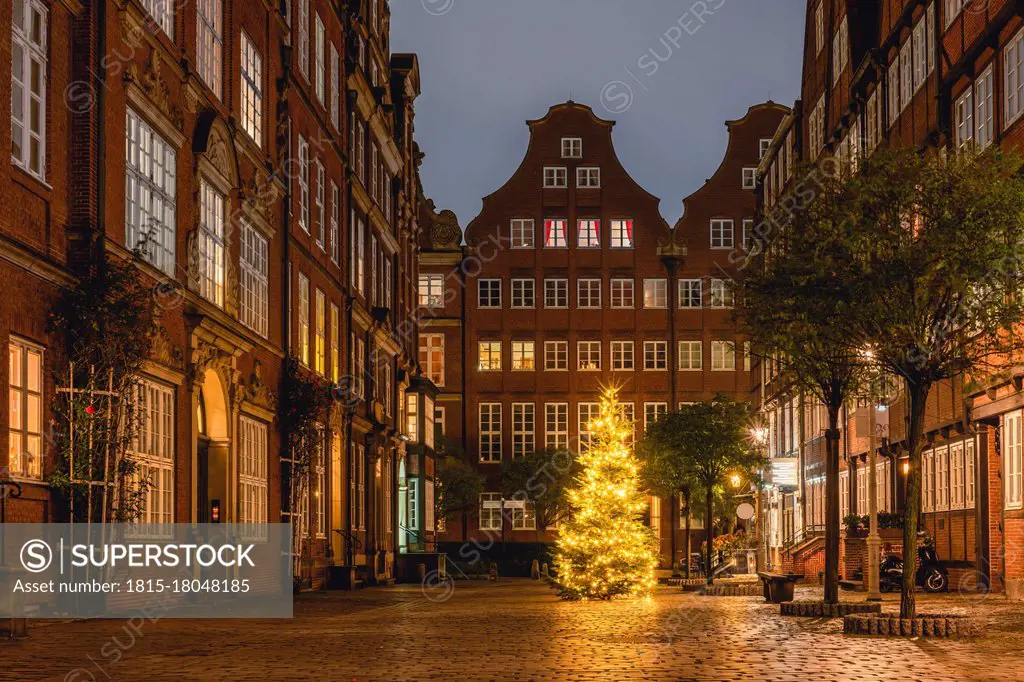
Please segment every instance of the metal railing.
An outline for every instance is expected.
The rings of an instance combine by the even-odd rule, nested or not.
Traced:
[[[343,529],[332,529],[337,533],[345,540],[345,547],[346,565],[351,566],[355,565],[355,555],[358,549],[362,549],[362,542],[350,531]]]
[[[812,538],[824,536],[825,532],[825,525],[811,525],[803,527],[784,542],[783,547],[783,551],[788,551],[797,546]]]

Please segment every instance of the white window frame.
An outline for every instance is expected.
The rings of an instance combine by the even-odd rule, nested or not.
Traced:
[[[668,369],[668,342],[663,340],[646,340],[644,343],[644,371],[664,371]]]
[[[547,309],[563,309],[568,308],[568,295],[569,287],[567,278],[544,278],[544,307]]]
[[[511,278],[511,308],[516,309],[532,309],[536,307],[536,280],[531,278]]]
[[[310,367],[310,282],[308,277],[300,272],[298,276],[298,308],[299,360],[304,367]]]
[[[833,39],[832,74],[832,80],[833,86],[837,84],[841,75],[848,64],[849,60],[849,48],[847,15],[844,15],[840,21],[840,24]]]
[[[562,249],[568,247],[567,232],[567,220],[563,218],[549,218],[544,220],[544,248],[553,249]]]
[[[439,388],[445,387],[445,334],[420,334],[420,363],[426,376]]]
[[[563,340],[550,340],[544,342],[544,350],[545,358],[544,371],[568,371],[568,342]]]
[[[510,226],[511,248],[516,249],[535,249],[535,221],[531,218],[514,218],[510,220]]]
[[[710,249],[732,249],[735,245],[735,237],[734,220],[730,218],[716,218],[710,220]]]
[[[646,309],[668,309],[668,280],[664,278],[645,278],[643,281],[643,307]]]
[[[545,410],[545,448],[557,450],[569,448],[569,431],[568,418],[569,402],[550,402],[544,404]]]
[[[12,62],[11,66],[12,88],[11,103],[12,163],[43,182],[46,177],[46,121],[48,109],[47,85],[49,80],[48,65],[48,8],[39,0],[12,0],[22,7],[22,25],[17,25],[12,19]],[[38,114],[38,120],[32,121],[33,104]],[[34,79],[31,75],[33,68],[39,70],[39,77]],[[32,89],[33,80],[39,86],[37,92]],[[33,26],[38,26],[38,33],[34,33]],[[13,144],[19,140],[18,148]],[[33,144],[36,149],[33,155]]]
[[[340,58],[338,50],[335,44],[331,41],[330,46],[330,104],[329,109],[331,122],[334,127],[339,133],[341,132],[340,103]]]
[[[268,509],[268,488],[269,428],[267,424],[243,414],[239,416],[239,465],[237,485],[238,509],[238,521],[241,526],[240,537],[260,539],[267,537]]]
[[[756,189],[756,179],[757,167],[742,167],[742,181],[741,185],[742,189]]]
[[[1018,410],[1006,414],[1003,419],[1002,447],[1005,488],[1005,509],[1022,509],[1024,498],[1022,494],[1022,472],[1024,468],[1022,458],[1022,411]]]
[[[597,309],[601,308],[601,296],[602,280],[595,278],[582,278],[577,281],[577,308],[582,309]]]
[[[483,463],[500,463],[502,459],[502,407],[501,403],[484,402],[479,404],[478,413],[478,422],[479,432],[478,436],[479,460]]]
[[[634,308],[635,280],[628,278],[612,278],[610,281],[610,307],[614,309],[630,309]]]
[[[703,345],[701,340],[680,340],[678,343],[678,367],[679,371],[703,371]]]
[[[502,294],[502,279],[490,278],[488,279],[479,279],[477,283],[477,302],[478,308],[485,309],[500,309],[502,304],[501,302]]]
[[[175,496],[175,397],[173,388],[144,377],[138,384],[138,410],[143,422],[140,426],[132,450],[137,466],[135,482],[148,481],[141,512],[133,534],[164,537],[170,535],[170,527],[166,525],[174,522]]]
[[[486,340],[477,342],[478,354],[478,371],[485,372],[494,372],[501,371],[502,367],[502,346],[501,341]]]
[[[979,149],[986,149],[994,140],[993,93],[993,67],[991,63],[974,82],[974,91],[975,113],[974,119],[975,127],[974,139]]]
[[[576,188],[601,188],[600,167],[577,167],[576,172]]]
[[[445,295],[444,290],[444,275],[436,273],[423,273],[421,272],[418,277],[418,304],[420,307],[435,308],[443,308]]]
[[[578,137],[563,137],[561,140],[561,158],[577,159],[582,158],[582,139]]]
[[[601,341],[593,340],[579,340],[577,343],[577,371],[601,371]]]
[[[8,467],[10,475],[17,479],[39,480],[43,477],[45,451],[43,432],[45,421],[45,349],[41,346],[11,334],[9,338],[8,389],[8,412],[9,416],[8,437],[10,457]],[[15,416],[20,417],[20,423],[15,422]]]
[[[247,222],[243,218],[240,222],[240,313],[239,318],[242,323],[264,338],[268,338],[269,326],[269,252],[267,239]]]
[[[620,219],[612,219],[609,224],[610,244],[610,248],[617,249],[634,249],[636,236],[634,220],[630,218],[622,218]]]
[[[297,144],[299,168],[299,214],[298,219],[299,225],[304,232],[310,235],[310,172],[309,145],[305,137],[299,135]]]
[[[321,105],[325,103],[326,67],[325,38],[325,27],[323,22],[318,13],[315,13],[315,48],[314,52],[315,58],[315,92],[317,99]]]
[[[711,371],[736,371],[735,354],[735,345],[734,341],[718,340],[711,341]]]
[[[309,0],[297,0],[299,7],[297,20],[298,24],[298,38],[296,47],[299,71],[306,80],[309,81],[309,53],[310,49],[309,28]]]
[[[131,107],[127,107],[126,120],[126,185],[125,189],[126,213],[126,246],[131,249],[141,248],[146,260],[167,275],[174,275],[176,270],[176,150],[154,128]]]
[[[530,455],[535,451],[536,411],[535,402],[512,402],[512,458]]]
[[[513,340],[511,343],[511,365],[510,369],[513,371],[536,371],[536,342],[532,340]]]
[[[199,75],[218,99],[222,99],[223,71],[223,12],[222,0],[197,0],[197,42],[196,49],[197,71]]]
[[[200,221],[198,233],[199,276],[200,294],[205,298],[219,307],[223,307],[225,303],[225,268],[226,246],[225,227],[227,204],[227,197],[204,179],[200,177]]]
[[[711,278],[710,283],[710,308],[717,309],[729,309],[735,307],[735,291],[728,281],[721,279]]]
[[[644,417],[643,428],[644,432],[660,418],[667,414],[668,410],[668,402],[644,402]]]
[[[601,248],[600,233],[600,220],[593,218],[581,218],[577,220],[577,248]]]
[[[543,172],[543,188],[567,188],[567,167],[562,166],[560,167],[544,167]]]
[[[578,450],[582,453],[589,449],[592,443],[592,439],[590,431],[587,427],[591,421],[600,416],[600,403],[594,402],[579,402],[577,405],[577,429],[579,445]]]
[[[502,514],[503,504],[501,493],[497,492],[486,492],[480,494],[480,505],[478,523],[479,530],[484,531],[501,531],[502,527],[503,513]]]
[[[262,147],[262,56],[244,30],[241,33],[240,46],[241,54],[240,67],[241,71],[240,86],[241,91],[240,104],[240,116],[243,130],[258,147]]]
[[[678,307],[681,309],[700,309],[703,305],[702,297],[703,287],[703,283],[701,279],[680,279],[678,283],[679,295],[679,302]]]
[[[635,345],[633,340],[614,340],[610,342],[611,367],[612,371],[635,371]]]

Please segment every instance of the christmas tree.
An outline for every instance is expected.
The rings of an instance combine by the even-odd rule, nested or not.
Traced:
[[[602,396],[599,415],[587,425],[591,440],[589,448],[578,457],[582,470],[569,494],[572,512],[560,530],[555,559],[557,577],[554,581],[560,595],[567,599],[609,599],[616,596],[646,596],[655,584],[654,571],[658,563],[657,540],[652,530],[642,522],[647,505],[647,496],[640,488],[638,463],[634,455],[632,445],[634,425],[625,418],[622,407],[617,403],[617,389],[607,389]]]

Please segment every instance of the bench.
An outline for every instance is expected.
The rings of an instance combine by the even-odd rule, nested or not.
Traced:
[[[794,584],[805,576],[794,573],[783,574],[759,572],[758,575],[763,583],[763,591],[764,597],[767,602],[780,604],[784,602],[789,602],[794,600]]]

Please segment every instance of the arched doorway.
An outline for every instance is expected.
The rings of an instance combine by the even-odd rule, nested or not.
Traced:
[[[230,434],[227,402],[221,379],[214,370],[207,369],[198,390],[196,413],[197,479],[197,522],[202,523],[226,522],[231,520],[230,488]]]

